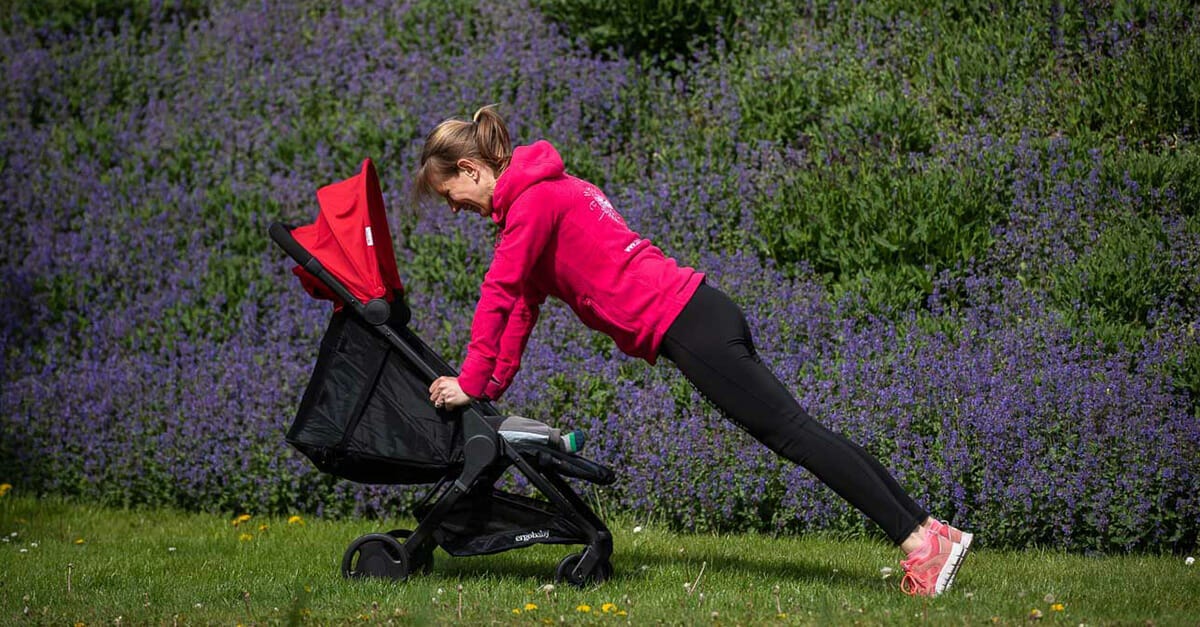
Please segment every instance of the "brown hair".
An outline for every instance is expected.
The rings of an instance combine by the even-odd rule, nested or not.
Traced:
[[[508,129],[503,119],[495,109],[496,105],[489,105],[479,109],[474,115],[471,122],[457,119],[449,119],[442,122],[427,136],[420,159],[420,166],[415,176],[414,193],[418,196],[438,194],[434,185],[455,175],[458,169],[457,163],[459,159],[466,158],[477,160],[491,168],[497,177],[506,169],[511,158],[512,149]]]

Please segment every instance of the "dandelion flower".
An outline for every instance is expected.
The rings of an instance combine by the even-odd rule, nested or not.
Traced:
[[[260,532],[264,532],[268,530],[269,529],[269,525],[265,524],[263,524],[258,527],[258,531]]]
[[[1064,611],[1065,607],[1063,603],[1057,603],[1050,606],[1051,611],[1059,612]]]
[[[78,539],[74,540],[74,544],[79,545],[85,544],[85,540],[82,538],[76,538]]]
[[[623,616],[621,617],[627,616],[627,612],[624,610],[619,610],[621,611],[617,611],[616,614],[618,616]]]
[[[601,611],[606,614],[614,612],[618,609],[616,605],[612,603],[604,603],[601,607]]]
[[[1043,618],[1043,614],[1040,609],[1034,608],[1029,612],[1029,618],[1036,620]]]
[[[633,533],[638,534],[636,533],[640,533],[643,531],[643,527],[639,525],[633,528]]]
[[[252,516],[248,514],[241,514],[232,520],[231,523],[234,526],[238,526],[241,524],[250,520]]]
[[[0,484],[0,497],[5,496],[12,489],[12,485],[7,483],[2,483],[4,484]]]
[[[591,612],[591,606],[586,604],[581,604],[575,609],[579,612],[587,613]]]
[[[537,605],[533,603],[527,603],[524,607],[525,612],[526,611],[533,611],[538,609]]]
[[[239,536],[239,540],[244,542],[245,541],[249,541],[253,539],[252,535],[248,533],[244,533]]]
[[[297,515],[290,516],[287,521],[287,524],[292,525],[304,525],[305,523],[301,516]]]
[[[1185,565],[1190,566],[1192,566],[1195,562],[1195,558],[1190,556],[1185,559]]]
[[[514,615],[518,615],[521,614],[521,609],[517,608],[515,608],[511,610]]]

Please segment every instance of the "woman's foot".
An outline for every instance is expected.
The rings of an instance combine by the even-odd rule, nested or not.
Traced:
[[[930,527],[925,530],[923,543],[919,548],[912,552],[901,563],[905,573],[901,583],[902,590],[910,595],[925,596],[935,596],[949,589],[966,555],[970,540],[968,533],[967,545],[956,543],[947,537],[935,531]]]

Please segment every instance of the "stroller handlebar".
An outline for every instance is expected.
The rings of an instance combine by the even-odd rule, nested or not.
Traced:
[[[304,266],[314,259],[313,255],[296,241],[291,234],[292,227],[275,221],[269,228],[269,233],[272,239],[292,257],[299,265]]]

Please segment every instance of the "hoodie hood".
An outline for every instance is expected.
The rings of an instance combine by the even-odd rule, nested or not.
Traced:
[[[564,175],[565,167],[559,153],[548,141],[540,140],[529,146],[519,146],[515,148],[509,165],[497,180],[493,193],[492,206],[492,220],[498,224],[503,223],[509,209],[519,196],[530,187],[542,181],[558,178]]]

